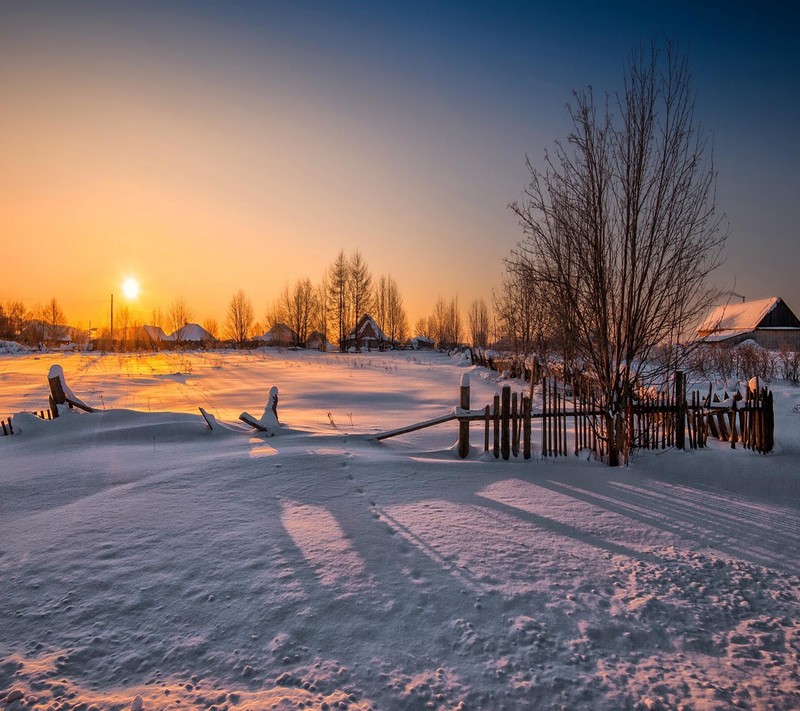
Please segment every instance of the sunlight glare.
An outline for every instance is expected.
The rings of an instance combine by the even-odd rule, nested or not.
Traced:
[[[130,277],[124,281],[123,286],[123,292],[125,297],[129,299],[134,299],[138,296],[139,290],[139,286],[137,281],[134,278]]]

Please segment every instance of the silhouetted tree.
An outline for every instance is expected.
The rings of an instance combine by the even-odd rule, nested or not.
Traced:
[[[718,292],[705,286],[709,273],[718,266],[725,239],[714,207],[715,174],[707,137],[697,126],[687,60],[668,47],[665,58],[653,46],[650,52],[632,52],[621,94],[597,102],[591,89],[575,94],[569,112],[573,127],[566,144],[557,143],[553,157],[546,155],[543,172],[528,164],[532,180],[521,202],[512,204],[526,236],[506,263],[510,272],[526,271],[578,357],[597,381],[604,410],[610,464],[617,465],[630,449],[630,438],[624,413],[636,380],[654,348],[676,346],[682,333],[716,300]]]
[[[193,318],[193,313],[191,309],[184,300],[183,298],[177,298],[170,306],[167,316],[167,324],[173,336],[175,342],[180,346],[185,339],[186,328]]]
[[[226,335],[240,348],[243,346],[250,336],[254,320],[254,311],[251,301],[240,288],[232,297],[229,303],[226,320]]]
[[[489,314],[487,306],[483,298],[481,298],[472,302],[469,313],[469,324],[471,341],[473,346],[480,348],[486,348],[488,345],[490,326]]]

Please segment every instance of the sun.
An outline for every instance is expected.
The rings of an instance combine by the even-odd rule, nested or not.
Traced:
[[[129,277],[124,281],[122,286],[123,292],[125,297],[129,299],[134,299],[138,296],[139,290],[139,285],[136,279]]]

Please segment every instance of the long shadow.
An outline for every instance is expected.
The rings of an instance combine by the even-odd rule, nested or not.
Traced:
[[[701,547],[710,545],[730,555],[747,559],[751,562],[763,565],[777,565],[792,570],[797,568],[798,553],[795,544],[790,540],[788,548],[779,528],[780,524],[776,517],[768,521],[769,526],[750,523],[743,511],[739,514],[726,513],[721,517],[719,510],[701,505],[684,497],[671,502],[644,490],[631,490],[627,482],[624,500],[614,488],[617,484],[604,478],[600,479],[602,483],[602,491],[579,487],[573,484],[546,480],[535,480],[536,485],[634,520],[651,527],[694,541]],[[754,545],[754,541],[763,540],[766,535],[776,548],[770,549]],[[737,503],[734,499],[727,499],[727,504],[735,508]],[[792,531],[786,531],[789,537],[793,538]],[[588,486],[585,478],[580,484]],[[698,492],[698,498],[707,494]]]

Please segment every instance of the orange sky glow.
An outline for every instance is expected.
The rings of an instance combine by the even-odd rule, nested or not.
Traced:
[[[719,17],[709,11],[628,6],[614,15],[605,9],[532,7],[511,14],[480,5],[403,8],[379,3],[188,2],[111,4],[81,0],[74,3],[19,3],[0,6],[0,239],[0,303],[15,299],[30,307],[56,297],[72,325],[107,326],[111,293],[121,299],[123,280],[137,278],[141,293],[129,304],[133,317],[146,323],[180,297],[191,307],[198,323],[210,317],[222,322],[232,294],[244,289],[261,320],[284,286],[306,277],[317,284],[339,251],[361,251],[375,278],[391,273],[404,296],[410,324],[430,313],[437,298],[458,296],[464,315],[472,299],[490,299],[503,271],[503,259],[523,235],[506,205],[519,197],[528,180],[525,155],[541,168],[545,150],[570,132],[565,107],[573,87],[618,88],[626,51],[646,37],[668,33],[692,44],[700,121],[713,131],[719,178],[718,206],[730,218],[732,238],[719,280],[752,299],[779,294],[798,309],[795,172],[800,152],[792,121],[798,106],[792,38],[751,32],[753,19],[719,30]],[[753,239],[763,257],[753,263]]]

